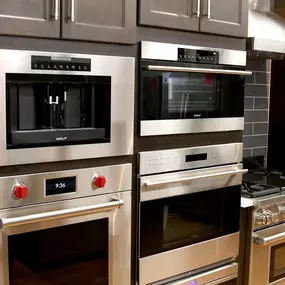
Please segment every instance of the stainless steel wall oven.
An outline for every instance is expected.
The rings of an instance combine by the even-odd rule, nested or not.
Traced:
[[[241,163],[242,159],[242,143],[234,143],[209,146],[167,150],[161,151],[143,152],[139,154],[139,178],[140,194],[139,217],[139,258],[138,277],[140,285],[151,284],[169,278],[180,278],[191,275],[197,270],[212,269],[222,264],[233,264],[238,254],[239,246],[239,218],[242,175],[245,171]]]
[[[242,130],[244,126],[244,92],[245,76],[252,73],[246,70],[246,52],[242,51],[221,49],[150,42],[141,42],[140,78],[140,136],[147,136],[177,134]]]
[[[0,284],[5,285],[60,285],[64,284],[75,285],[103,285],[130,284],[131,262],[131,176],[131,164],[126,164],[82,169],[0,178]]]
[[[134,58],[104,56],[38,52],[10,50],[0,50],[0,112],[1,116],[0,133],[0,165],[19,164],[112,156],[132,154],[133,148],[134,68]]]

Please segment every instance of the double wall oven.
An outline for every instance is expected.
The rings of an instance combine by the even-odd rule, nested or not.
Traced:
[[[239,143],[226,144],[178,149],[144,152],[139,153],[139,174],[138,181],[140,197],[139,212],[139,254],[138,279],[139,285],[154,284],[187,284],[203,284],[217,279],[224,280],[229,280],[237,277],[237,265],[235,261],[239,250],[239,223],[242,174],[246,172],[243,168],[242,162],[243,145]]]
[[[246,52],[242,51],[160,43],[152,42],[141,42],[140,74],[140,136],[147,136],[196,133],[244,130],[244,94],[245,76],[253,74],[246,70]]]
[[[91,158],[133,154],[134,76],[134,58],[107,56],[8,50],[0,50],[0,112],[1,116],[0,131],[0,165],[10,165]]]
[[[131,281],[131,190],[132,168],[131,164],[123,164],[85,169],[71,170],[0,178],[0,285],[7,285],[106,285],[129,285]]]

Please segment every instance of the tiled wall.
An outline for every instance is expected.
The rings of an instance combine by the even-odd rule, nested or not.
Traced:
[[[268,126],[269,105],[270,85],[270,74],[271,62],[268,60],[264,60],[248,59],[247,64],[247,69],[253,71],[253,75],[247,77],[246,81],[245,96],[245,127],[243,136],[244,150],[244,157],[260,155],[264,155],[266,160],[267,154]]]

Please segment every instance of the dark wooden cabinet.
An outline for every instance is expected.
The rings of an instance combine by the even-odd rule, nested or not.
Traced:
[[[5,35],[16,35],[42,37],[60,37],[60,22],[58,18],[60,12],[59,1],[53,0],[0,0],[0,34]]]
[[[63,11],[64,9],[62,20],[62,37],[66,39],[73,39],[95,41],[121,43],[136,43],[136,0],[70,0],[68,1],[63,1]]]
[[[205,32],[226,35],[240,37],[247,37],[248,21],[248,0],[203,0],[202,11],[201,24],[200,28],[201,32]]]
[[[167,28],[190,31],[195,31],[239,37],[247,37],[248,19],[248,0],[140,0],[139,13],[139,23],[142,25]]]
[[[199,31],[199,18],[197,17],[198,5],[197,0],[140,0],[140,19],[139,17],[140,24],[145,25],[161,27],[193,31]]]

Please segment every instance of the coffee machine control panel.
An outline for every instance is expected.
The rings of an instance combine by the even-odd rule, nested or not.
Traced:
[[[63,57],[41,56],[32,56],[31,59],[31,69],[42,70],[54,70],[75,71],[81,71],[86,72],[91,71],[91,59],[87,58],[75,58]]]

